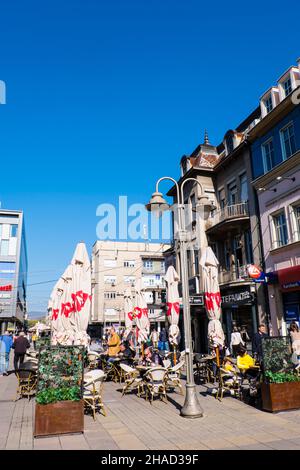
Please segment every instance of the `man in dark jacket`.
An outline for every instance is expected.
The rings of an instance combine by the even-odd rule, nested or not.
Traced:
[[[258,330],[258,332],[254,335],[253,342],[253,353],[256,357],[259,362],[261,362],[262,358],[262,338],[265,338],[269,336],[266,333],[266,327],[264,324],[260,324]]]
[[[31,346],[28,340],[25,336],[25,332],[20,332],[19,336],[16,339],[14,343],[14,348],[15,352],[14,357],[14,366],[15,370],[17,370],[22,366],[27,349]]]
[[[163,350],[168,350],[168,335],[165,327],[164,326],[161,330],[159,337],[160,345],[160,349]]]

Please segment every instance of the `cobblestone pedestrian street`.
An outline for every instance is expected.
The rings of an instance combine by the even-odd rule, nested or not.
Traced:
[[[152,406],[142,398],[132,394],[121,397],[120,385],[111,382],[105,383],[104,400],[108,416],[97,415],[95,422],[90,415],[85,416],[85,432],[81,435],[68,435],[34,439],[33,430],[35,402],[26,398],[14,402],[16,389],[16,377],[12,374],[7,377],[0,376],[0,449],[37,449],[68,450],[72,449],[117,450],[145,449],[182,450],[237,449],[257,450],[278,449],[300,449],[300,410],[271,414],[257,410],[229,396],[224,398],[222,402],[217,400],[202,386],[197,387],[204,412],[204,417],[196,420],[188,420],[180,417],[180,407],[183,403],[183,397],[176,393],[170,393],[168,405],[157,399]]]

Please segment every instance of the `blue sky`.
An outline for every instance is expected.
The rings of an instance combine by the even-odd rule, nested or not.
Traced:
[[[204,128],[208,129],[211,143],[219,143],[228,128],[233,128],[257,106],[259,97],[299,56],[299,3],[291,0],[287,9],[274,8],[274,3],[254,1],[245,8],[240,2],[209,2],[169,0],[109,0],[71,0],[44,2],[33,0],[16,0],[1,3],[0,53],[0,79],[7,83],[7,104],[0,107],[0,145],[1,167],[0,199],[4,208],[23,209],[25,213],[29,261],[29,284],[57,278],[69,262],[77,241],[84,240],[90,249],[96,238],[96,207],[103,202],[116,203],[118,195],[128,195],[130,202],[146,202],[158,177],[167,174],[177,177],[179,173],[179,159],[185,153],[190,153],[203,139]],[[47,303],[52,283],[29,287],[29,311],[43,311]]]

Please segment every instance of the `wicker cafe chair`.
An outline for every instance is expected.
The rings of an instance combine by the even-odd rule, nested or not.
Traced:
[[[163,359],[163,364],[166,369],[170,368],[172,364],[170,359],[165,359],[164,361]]]
[[[175,366],[168,370],[167,375],[167,387],[170,387],[176,390],[177,386],[180,390],[180,392],[183,396],[183,389],[181,381],[181,372],[186,362],[182,361]]]
[[[168,372],[167,369],[160,367],[154,367],[147,372],[144,377],[144,382],[146,390],[146,399],[149,399],[150,403],[152,404],[154,396],[157,395],[159,396],[161,400],[165,399],[165,403],[167,403],[166,385]],[[149,397],[150,394],[150,398]]]
[[[229,371],[221,367],[219,370],[219,384],[218,389],[216,395],[216,399],[223,399],[224,392],[228,391],[231,395],[240,399],[242,398],[242,388],[241,390],[242,379],[241,375],[236,371]]]
[[[100,408],[104,416],[106,416],[106,412],[104,406],[102,398],[103,388],[103,383],[106,377],[103,371],[99,370],[93,370],[89,372],[84,376],[84,384],[83,397],[86,410],[92,410],[94,421],[96,418],[96,412]]]
[[[135,369],[131,367],[126,364],[121,363],[120,366],[121,370],[123,371],[125,382],[124,386],[122,390],[122,395],[123,397],[126,392],[131,391],[137,389],[137,394],[140,398],[141,390],[143,394],[144,390],[144,386],[143,379],[139,377],[139,372]]]
[[[91,351],[91,352],[88,353],[88,367],[90,370],[97,369],[98,367],[99,354]]]
[[[28,369],[20,369],[15,371],[15,374],[17,378],[18,382],[16,399],[13,401],[16,401],[24,396],[27,396],[29,401],[31,396],[35,394],[37,382],[37,375],[36,371]]]

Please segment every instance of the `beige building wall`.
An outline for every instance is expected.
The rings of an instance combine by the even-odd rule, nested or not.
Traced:
[[[91,322],[104,324],[115,323],[124,323],[124,292],[128,287],[132,287],[137,280],[142,278],[143,287],[145,288],[147,301],[151,303],[151,293],[154,289],[159,290],[164,286],[164,279],[165,269],[162,269],[162,261],[164,260],[163,251],[169,248],[169,245],[156,243],[98,241],[93,245],[92,259],[93,296]],[[153,322],[159,313],[155,305],[149,309],[149,317]],[[148,268],[143,264],[147,259],[152,260]]]

